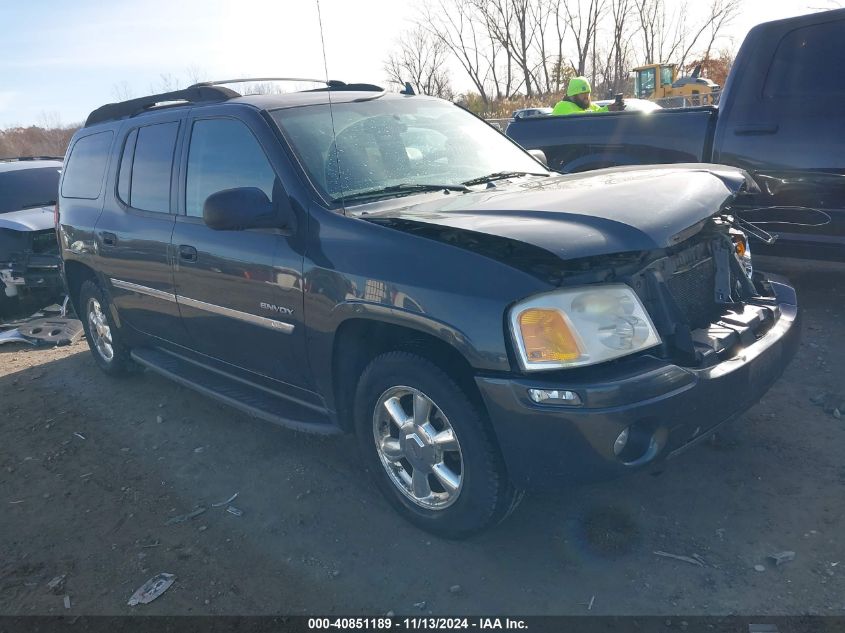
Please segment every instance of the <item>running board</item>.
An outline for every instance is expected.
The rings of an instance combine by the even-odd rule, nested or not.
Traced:
[[[332,421],[329,412],[305,406],[278,393],[256,386],[207,368],[176,355],[152,348],[138,348],[131,351],[131,358],[139,364],[165,377],[253,416],[294,430],[322,434],[334,434],[342,432]]]

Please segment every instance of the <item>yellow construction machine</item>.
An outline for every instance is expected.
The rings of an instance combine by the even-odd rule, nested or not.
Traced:
[[[679,78],[677,68],[675,64],[660,63],[641,66],[633,69],[634,79],[634,97],[654,101],[660,101],[664,107],[671,107],[705,105],[714,105],[718,100],[720,86],[709,79],[700,76],[701,66],[696,66],[691,75]]]

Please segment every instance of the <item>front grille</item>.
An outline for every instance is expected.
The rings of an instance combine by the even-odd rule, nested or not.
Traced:
[[[691,328],[698,328],[709,324],[717,311],[717,306],[715,302],[715,276],[716,270],[714,258],[710,256],[691,265],[677,268],[673,275],[669,277],[666,283],[671,294],[682,314]]]

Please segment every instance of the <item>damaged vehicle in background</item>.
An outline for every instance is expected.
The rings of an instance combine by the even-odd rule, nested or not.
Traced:
[[[757,187],[741,169],[702,164],[610,169],[575,175],[558,175],[480,119],[445,100],[386,92],[375,86],[330,82],[321,90],[250,96],[211,83],[98,108],[71,142],[60,188],[59,234],[67,287],[99,368],[114,376],[140,365],[254,415],[301,431],[354,434],[364,464],[392,506],[414,524],[445,537],[463,537],[498,523],[516,507],[525,489],[561,488],[648,468],[683,451],[761,399],[796,352],[800,332],[796,295],[788,283],[753,268],[747,236],[733,214],[734,205]]]
[[[0,159],[0,284],[0,320],[19,317],[60,301],[64,293],[60,270],[59,252],[54,225],[54,214],[62,163],[62,158],[38,157]]]

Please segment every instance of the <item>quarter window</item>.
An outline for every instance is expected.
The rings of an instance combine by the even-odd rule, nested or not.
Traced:
[[[97,199],[100,194],[104,174],[113,137],[113,132],[109,130],[79,138],[75,143],[69,155],[62,184],[62,195],[68,198]]]
[[[247,187],[260,188],[272,200],[276,176],[255,136],[242,122],[232,119],[207,119],[196,121],[193,126],[188,159],[186,190],[186,211],[189,216],[202,217],[205,200],[214,193],[232,188]]]

